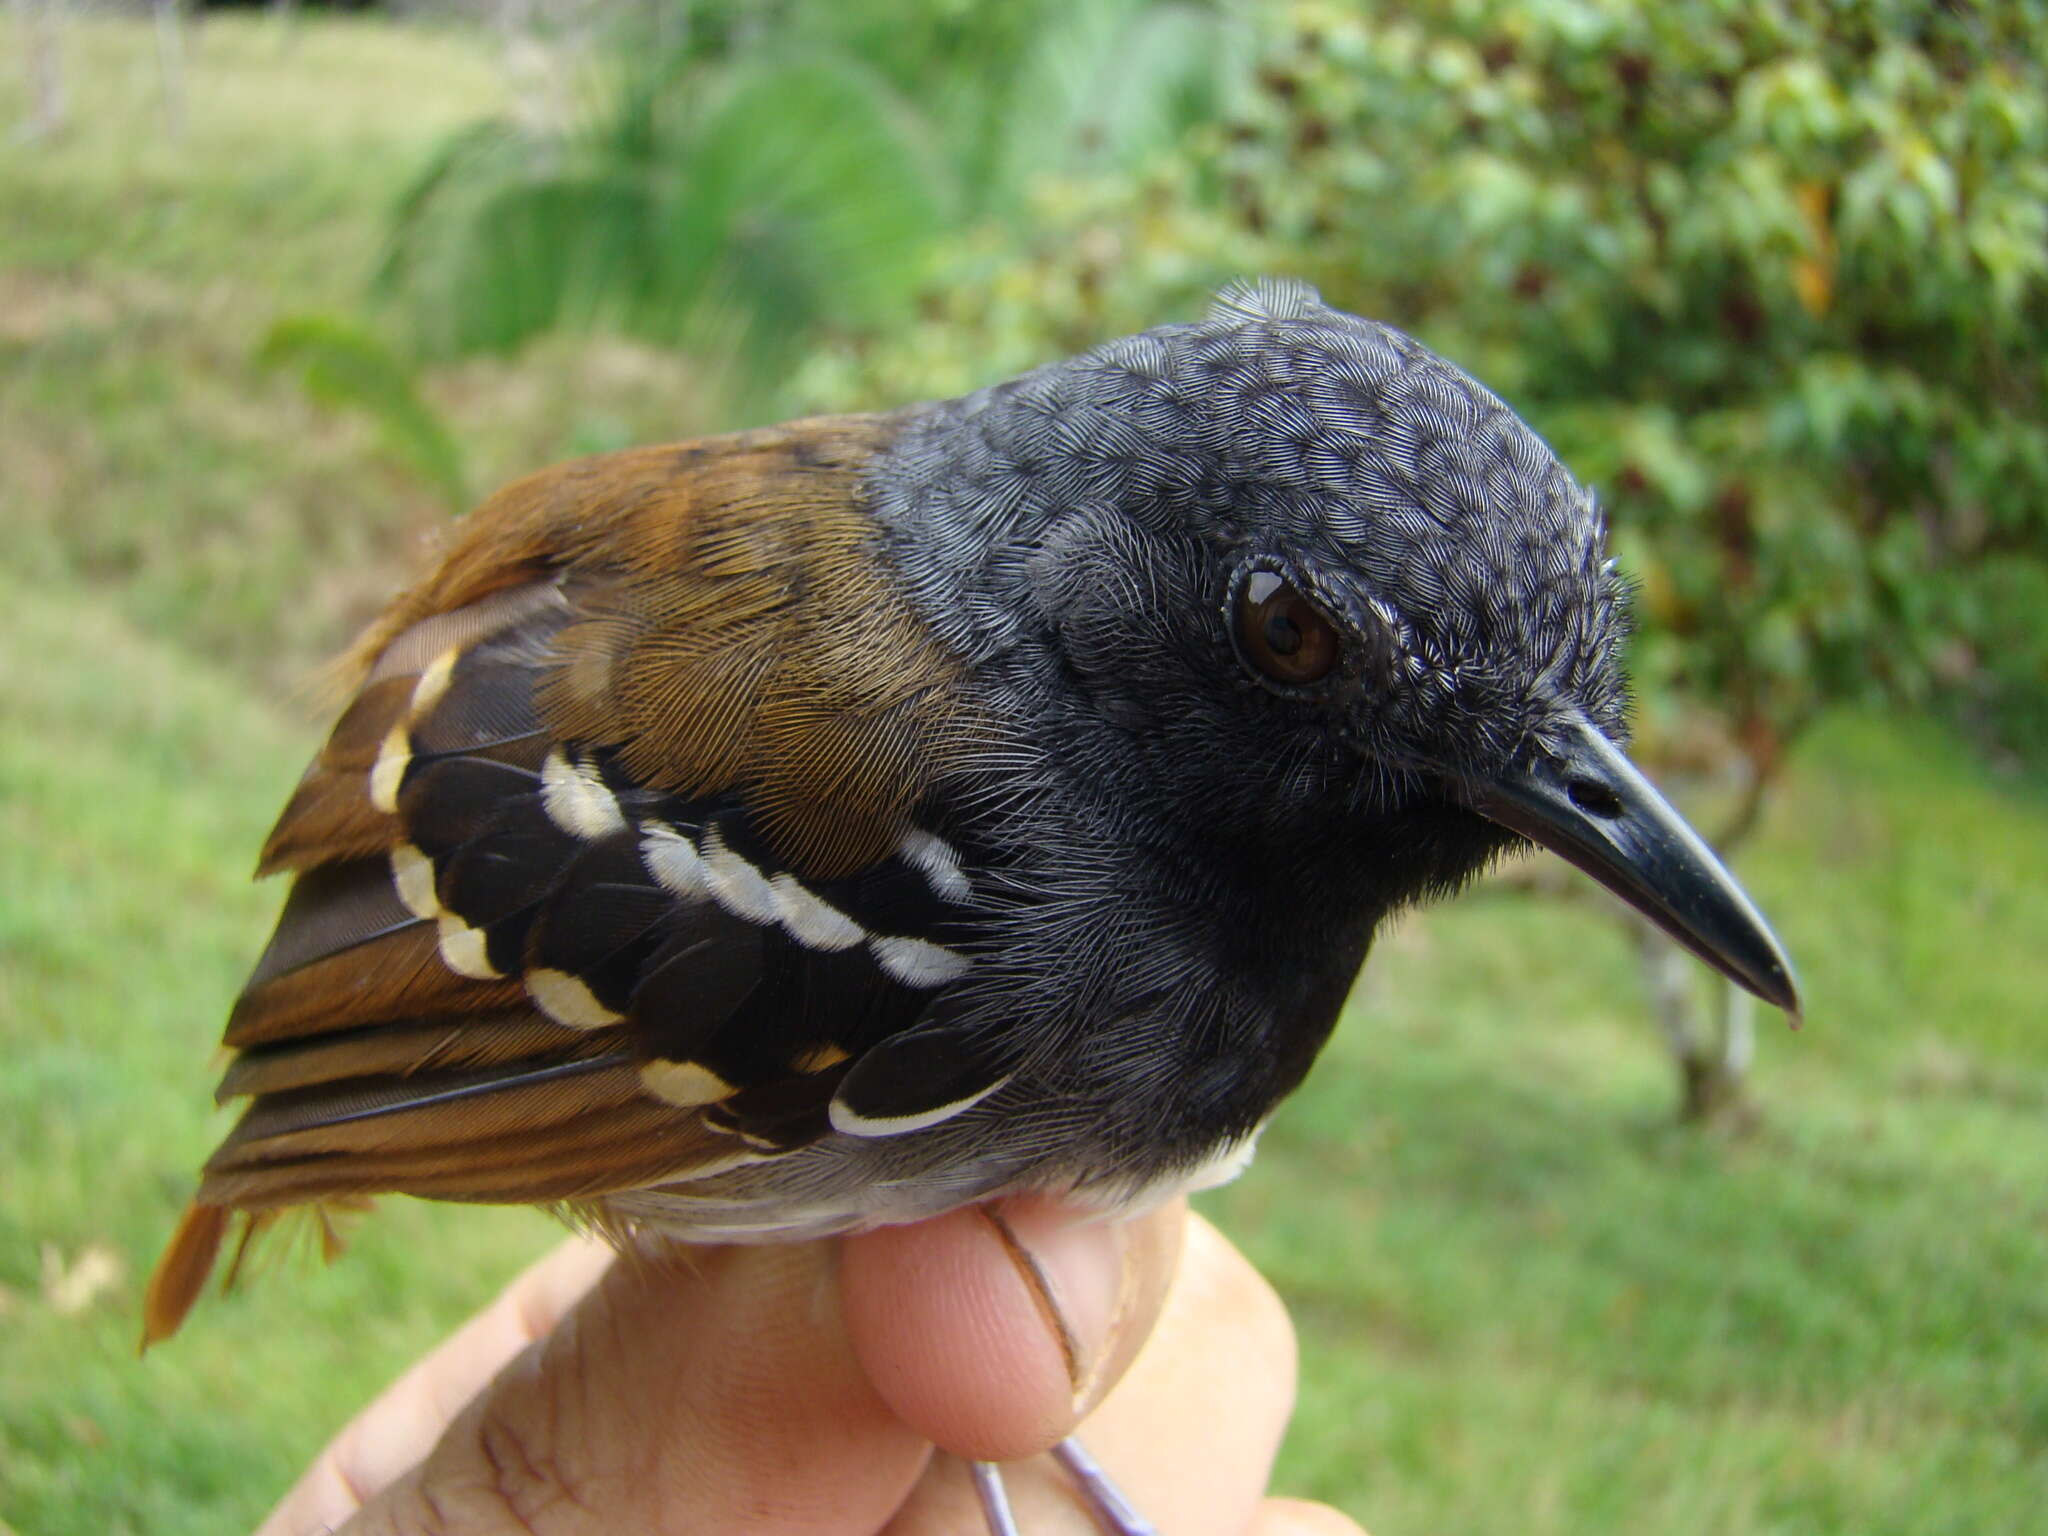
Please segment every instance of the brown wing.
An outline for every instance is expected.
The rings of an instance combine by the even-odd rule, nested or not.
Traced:
[[[887,422],[848,417],[572,464],[509,487],[470,518],[437,568],[374,625],[355,656],[360,684],[266,843],[260,869],[296,872],[277,930],[231,1013],[222,1097],[249,1099],[159,1265],[146,1303],[146,1340],[173,1332],[211,1270],[234,1211],[256,1228],[281,1208],[393,1192],[492,1202],[574,1202],[792,1150],[824,1133],[832,1095],[865,1052],[903,1033],[962,968],[972,906],[957,855],[912,819],[958,729],[952,668],[873,564],[859,477]],[[955,1050],[931,1074],[934,1092],[964,1095],[995,1074]],[[913,1065],[867,1115],[921,1116]]]

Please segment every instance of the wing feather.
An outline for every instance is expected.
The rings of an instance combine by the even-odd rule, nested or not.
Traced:
[[[254,1210],[355,1197],[365,1183],[425,1197],[473,1203],[550,1203],[585,1199],[674,1177],[688,1179],[706,1167],[730,1163],[735,1155],[733,1138],[719,1135],[666,1106],[641,1097],[594,1110],[564,1125],[491,1137],[477,1136],[459,1144],[398,1145],[336,1157],[310,1157],[288,1162],[251,1164],[206,1175],[200,1203]]]
[[[231,1062],[216,1093],[220,1102],[364,1078],[496,1066],[525,1059],[571,1059],[618,1045],[593,1031],[557,1024],[529,1008],[513,1008],[497,1014],[371,1026],[242,1050]]]
[[[245,1213],[244,1244],[281,1208],[402,1192],[456,1200],[598,1203],[608,1193],[680,1182],[804,1145],[829,1132],[829,1106],[860,1054],[913,1024],[954,967],[891,964],[906,943],[936,953],[965,935],[961,890],[936,891],[903,843],[957,721],[956,670],[874,568],[858,475],[893,427],[881,418],[845,418],[572,464],[511,486],[469,519],[438,566],[373,625],[352,659],[358,685],[266,841],[259,870],[295,875],[277,929],[230,1014],[221,1098],[247,1100],[151,1281],[146,1336],[173,1331],[219,1255],[233,1210]]]
[[[442,953],[442,935],[434,923],[416,920],[389,934],[300,966],[245,990],[232,1009],[224,1043],[236,1049],[412,1018],[488,1015],[524,1000],[524,989],[517,979],[479,981],[450,969]]]
[[[580,1059],[521,1062],[481,1069],[343,1081],[266,1095],[255,1102],[207,1165],[208,1175],[307,1157],[439,1147],[527,1131],[536,1132],[643,1096],[638,1076],[620,1051]]]

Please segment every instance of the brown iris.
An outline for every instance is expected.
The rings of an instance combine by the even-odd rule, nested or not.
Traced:
[[[1342,642],[1330,620],[1294,586],[1277,573],[1262,571],[1251,574],[1240,590],[1237,611],[1238,639],[1245,658],[1271,681],[1288,686],[1308,685],[1325,677],[1337,664]]]

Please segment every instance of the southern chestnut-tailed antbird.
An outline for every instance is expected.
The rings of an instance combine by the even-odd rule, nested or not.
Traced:
[[[1202,321],[1150,330],[959,399],[618,453],[541,471],[490,498],[355,646],[353,695],[269,835],[259,867],[291,876],[281,920],[230,1014],[222,1098],[245,1102],[160,1261],[146,1300],[149,1340],[179,1327],[234,1225],[385,1193],[564,1206],[606,1232],[715,1243],[819,1238],[1033,1191],[1123,1212],[1234,1168],[1324,1043],[1379,924],[1407,904],[1450,893],[1525,838],[1583,868],[1725,976],[1788,1012],[1799,1006],[1787,957],[1723,865],[1625,757],[1624,595],[1593,500],[1514,413],[1464,373],[1397,330],[1330,309],[1299,285],[1229,290]],[[981,1471],[990,1518],[1002,1530],[1001,1478]]]

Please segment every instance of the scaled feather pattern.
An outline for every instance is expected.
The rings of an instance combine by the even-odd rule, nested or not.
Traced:
[[[958,400],[627,452],[544,470],[486,501],[354,650],[354,692],[262,849],[261,867],[293,881],[275,934],[230,1014],[222,1098],[244,1103],[151,1283],[147,1337],[175,1331],[231,1233],[293,1206],[340,1207],[383,1193],[565,1206],[604,1227],[718,1241],[823,1236],[1026,1190],[1125,1205],[1232,1167],[1322,1045],[1379,921],[1404,903],[1456,888],[1512,839],[1451,791],[1526,752],[1565,712],[1621,735],[1623,606],[1593,502],[1505,405],[1412,339],[1272,283],[1228,292],[1204,321],[1150,331]],[[1232,595],[1251,566],[1290,580],[1342,636],[1342,665],[1314,689],[1277,688],[1248,669],[1232,638]]]

